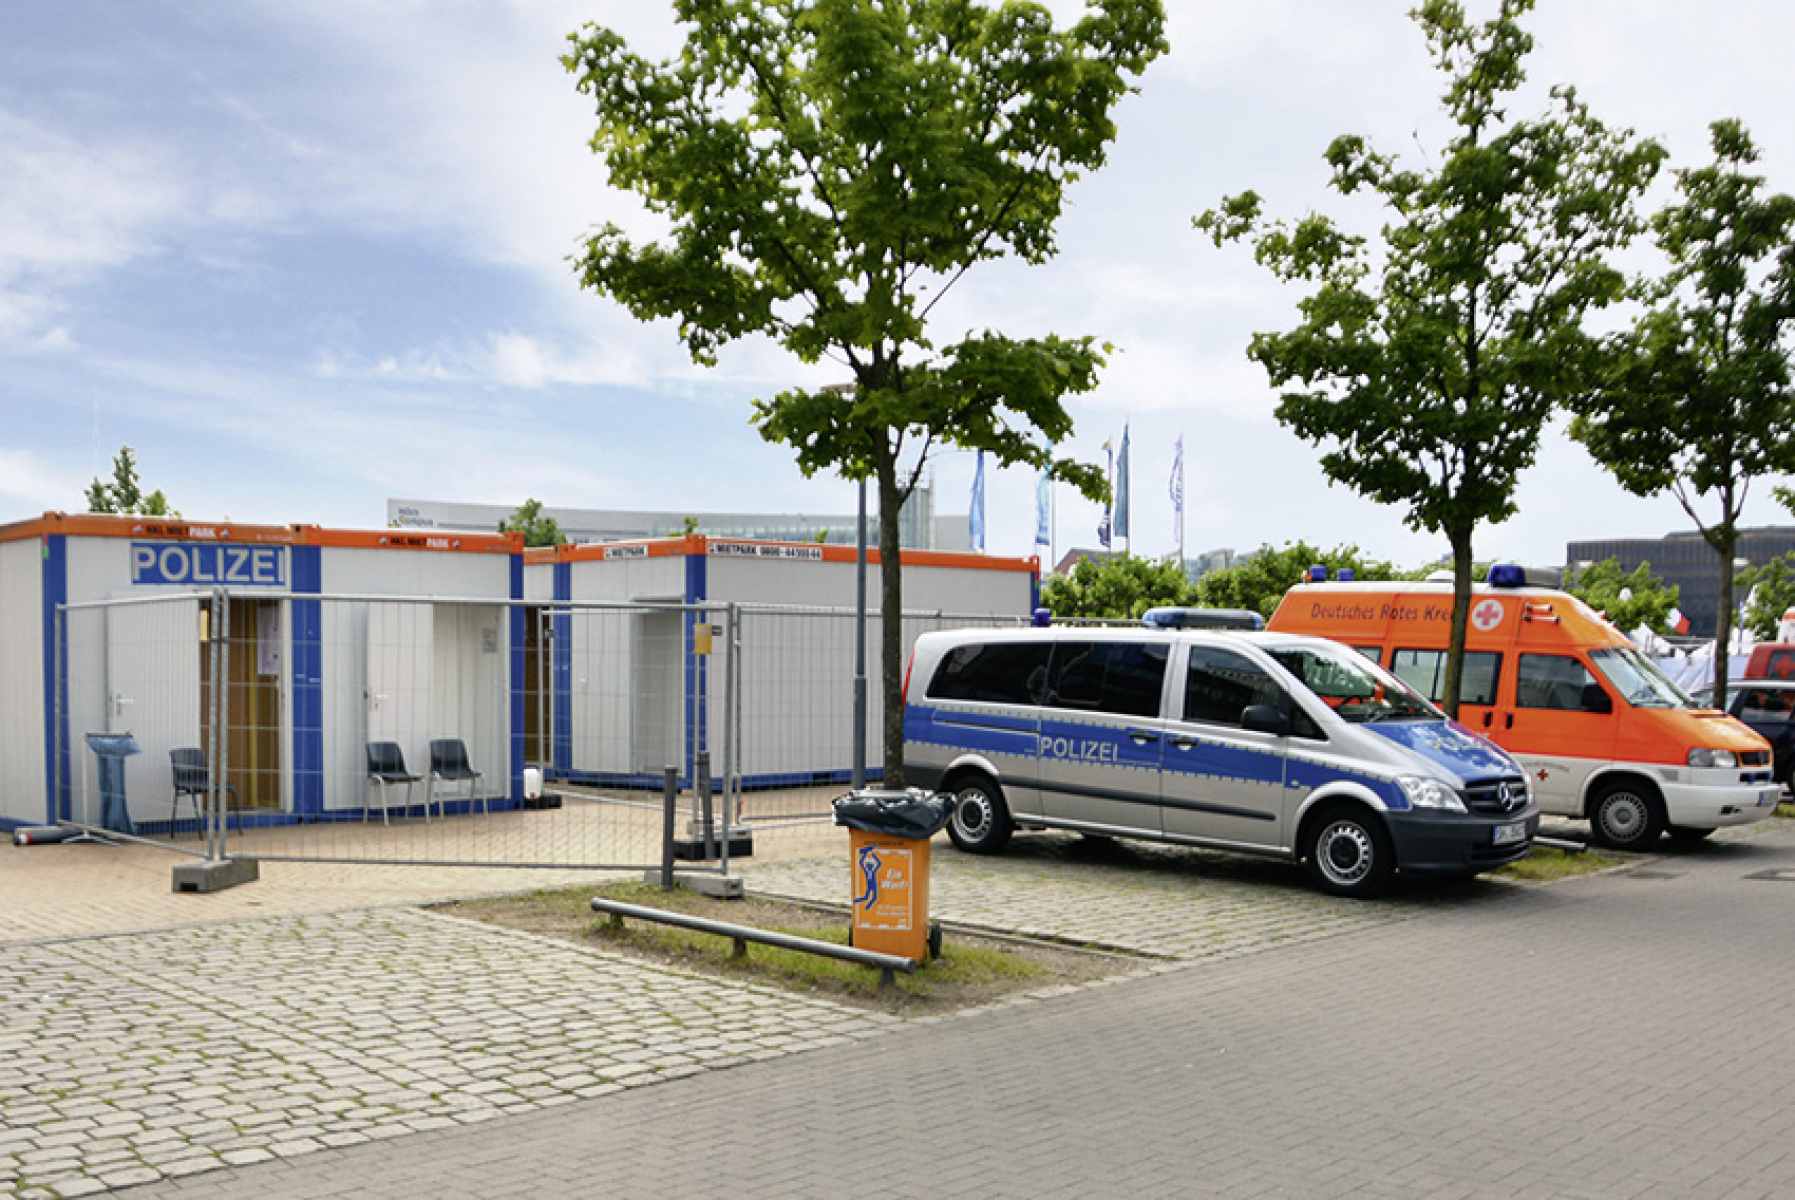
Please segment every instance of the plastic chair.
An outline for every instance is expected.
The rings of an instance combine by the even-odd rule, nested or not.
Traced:
[[[404,783],[406,787],[406,809],[411,805],[412,785],[422,780],[422,776],[410,773],[405,765],[401,748],[396,742],[371,742],[367,744],[368,779],[378,786],[383,815],[383,824],[389,824],[389,789],[393,784]],[[429,819],[429,806],[427,801],[424,814],[427,823]],[[367,811],[364,807],[364,823],[367,818]]]
[[[430,742],[431,796],[435,795],[437,783],[466,783],[468,787],[467,799],[471,808],[482,773],[472,769],[462,739],[437,739]],[[489,800],[481,796],[482,812],[489,812]],[[443,811],[438,798],[439,813]]]
[[[177,823],[180,798],[185,796],[189,799],[197,829],[200,824],[200,807],[210,790],[209,764],[203,750],[196,747],[181,747],[170,750],[170,755],[174,797],[171,809],[171,836]],[[225,782],[222,789],[227,797],[227,812],[236,809],[236,790],[233,784]],[[237,829],[242,830],[242,813],[236,810]]]

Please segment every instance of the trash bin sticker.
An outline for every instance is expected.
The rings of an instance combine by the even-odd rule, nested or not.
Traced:
[[[856,861],[864,885],[854,899],[854,906],[857,911],[856,927],[874,929],[909,930],[912,926],[913,850],[890,846],[870,845],[859,848]]]

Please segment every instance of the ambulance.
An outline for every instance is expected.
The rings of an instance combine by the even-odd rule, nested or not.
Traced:
[[[1460,723],[1506,750],[1525,767],[1543,812],[1588,820],[1597,843],[1623,850],[1645,851],[1665,832],[1678,839],[1702,839],[1721,827],[1753,823],[1773,814],[1781,794],[1766,741],[1735,718],[1712,709],[1701,709],[1603,617],[1569,594],[1539,585],[1518,567],[1498,565],[1472,593],[1458,717]],[[1318,568],[1313,579],[1290,589],[1268,623],[1270,630],[1323,636],[1350,645],[1437,702],[1443,696],[1453,599],[1450,581],[1394,582],[1326,581]]]

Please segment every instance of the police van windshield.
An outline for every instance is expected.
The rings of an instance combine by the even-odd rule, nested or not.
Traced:
[[[1397,719],[1441,719],[1440,711],[1405,684],[1350,648],[1305,645],[1265,647],[1269,654],[1345,720],[1354,724]]]
[[[1630,646],[1591,650],[1590,657],[1596,668],[1625,699],[1627,704],[1636,708],[1662,708],[1695,707],[1697,703],[1655,665]]]

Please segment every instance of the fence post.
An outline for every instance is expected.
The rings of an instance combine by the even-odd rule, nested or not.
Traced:
[[[704,856],[707,861],[716,856],[716,848],[710,772],[710,755],[708,750],[700,750],[695,757],[695,773],[702,825],[702,836],[704,847]]]
[[[730,840],[742,816],[740,767],[741,761],[740,644],[741,632],[739,606],[733,601],[727,604],[725,611],[725,662],[723,773],[723,808],[724,846],[721,865],[726,875],[728,870]]]
[[[211,617],[207,625],[212,643],[209,647],[211,678],[209,702],[210,743],[207,748],[208,773],[202,825],[205,830],[206,858],[215,861],[224,858],[223,784],[228,777],[228,736],[224,726],[230,710],[224,696],[228,687],[229,599],[223,588],[214,588],[211,597]]]
[[[679,768],[668,764],[664,769],[661,868],[661,888],[670,890],[674,885],[674,865],[676,813]]]

